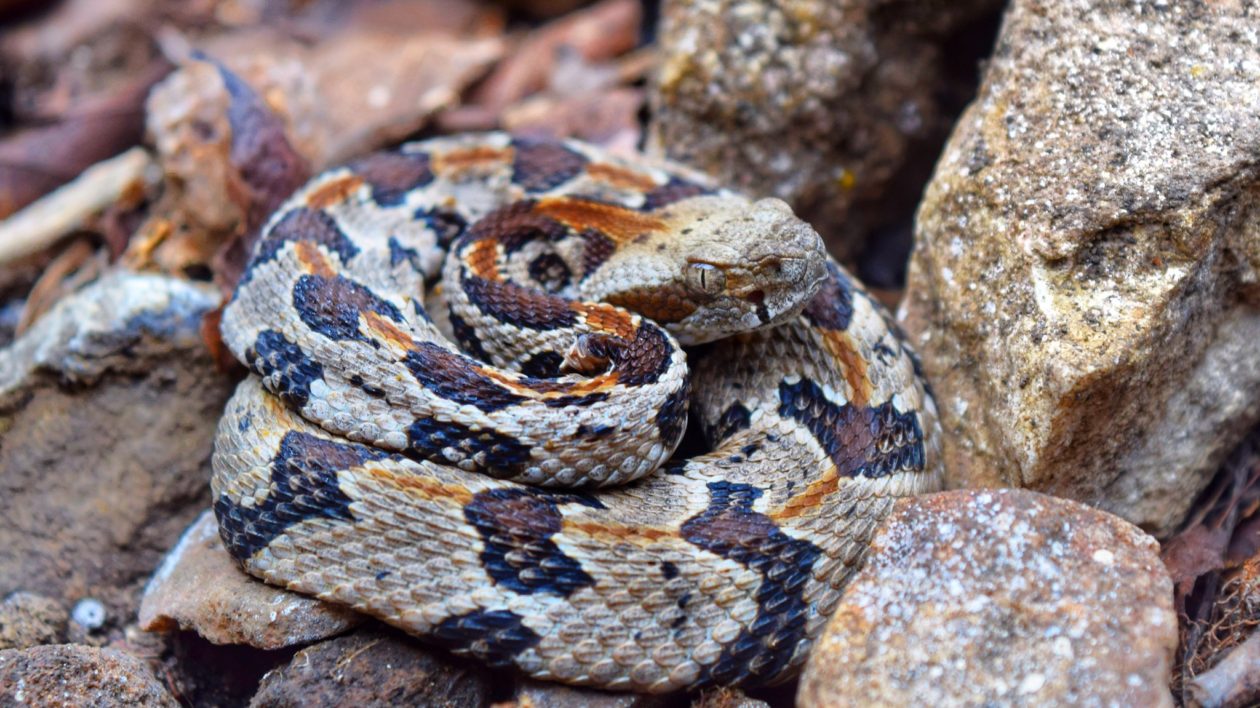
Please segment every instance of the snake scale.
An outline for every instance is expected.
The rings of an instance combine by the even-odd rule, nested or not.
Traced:
[[[252,372],[230,400],[216,437],[212,489],[222,540],[246,571],[270,583],[351,607],[455,652],[547,680],[642,692],[775,683],[795,675],[867,550],[870,536],[897,497],[935,490],[940,479],[937,412],[912,354],[885,311],[827,255],[817,234],[777,199],[744,199],[679,166],[640,157],[619,159],[585,143],[527,139],[497,133],[436,138],[368,156],[314,178],[272,216],[221,320],[223,341]],[[690,415],[707,447],[688,459],[672,459]]]

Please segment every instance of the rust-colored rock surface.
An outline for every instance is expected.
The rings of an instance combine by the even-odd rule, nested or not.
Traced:
[[[176,707],[180,705],[171,695],[143,661],[125,652],[115,649],[100,649],[74,644],[40,646],[24,650],[0,650],[0,703],[8,705],[55,706],[97,706]]]

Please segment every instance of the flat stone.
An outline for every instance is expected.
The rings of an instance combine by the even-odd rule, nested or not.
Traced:
[[[876,535],[867,564],[850,586],[806,665],[797,697],[801,708],[850,704],[929,705],[1173,705],[1167,685],[1179,631],[1172,603],[1172,586],[1153,539],[1120,518],[1073,502],[1022,490],[966,490],[934,494],[902,501]]]
[[[1171,534],[1230,449],[1260,417],[1260,228],[1260,33],[1244,4],[1184,5],[1078,0],[1050,3],[1017,0],[1011,4],[978,96],[960,119],[921,204],[903,318],[938,394],[950,486],[1020,485],[1102,507],[1160,536]]]
[[[214,644],[244,644],[262,649],[275,649],[318,640],[341,633],[362,622],[362,616],[350,610],[265,584],[245,574],[231,558],[219,537],[217,520],[208,509],[188,529],[157,570],[146,588],[139,610],[139,626],[148,631],[192,630]]]
[[[209,460],[214,432],[233,382],[215,369],[200,335],[201,316],[219,303],[216,290],[180,279],[114,272],[57,304],[16,341],[0,352],[0,474],[6,492],[0,495],[0,597],[21,590],[37,592],[71,609],[84,600],[99,601],[111,626],[132,615],[143,583],[179,532],[208,504]],[[79,615],[90,621],[97,615],[90,602]]]
[[[417,641],[390,631],[362,630],[349,635],[322,642],[298,652],[288,664],[267,674],[250,703],[251,708],[267,708],[299,705],[314,708],[324,706],[417,705],[480,706],[487,704],[496,682],[488,670],[472,662],[466,662],[424,647]],[[512,680],[510,672],[499,681]]]
[[[41,706],[180,706],[142,660],[123,651],[108,648],[100,649],[74,644],[39,646],[23,650],[0,650],[0,703]]]

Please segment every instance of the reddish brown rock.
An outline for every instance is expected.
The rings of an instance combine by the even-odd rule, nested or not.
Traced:
[[[212,512],[206,510],[184,534],[151,579],[140,605],[139,621],[142,628],[150,631],[191,630],[215,644],[244,644],[263,649],[275,649],[325,638],[345,631],[361,622],[363,617],[344,608],[267,585],[245,574],[228,554],[219,536],[217,523]]]
[[[23,649],[42,644],[52,644],[64,639],[69,617],[65,608],[57,601],[34,593],[18,592],[10,595],[0,602],[0,649]]]
[[[934,494],[901,502],[873,540],[870,559],[848,589],[809,660],[797,695],[801,708],[853,704],[1173,705],[1167,681],[1177,638],[1177,621],[1172,606],[1172,584],[1158,556],[1157,542],[1127,522],[1077,503],[1022,490],[970,490]]]
[[[106,706],[175,707],[179,705],[142,660],[117,649],[97,649],[77,644],[39,646],[24,650],[0,650],[0,703],[39,706]]]
[[[9,347],[0,351],[0,474],[5,492],[0,495],[0,596],[22,589],[48,596],[68,609],[87,599],[101,602],[109,629],[134,613],[141,587],[171,543],[208,502],[209,460],[214,432],[232,383],[215,370],[200,337],[201,316],[219,302],[215,290],[186,281],[155,276],[113,273],[56,305]],[[89,602],[80,614],[90,623],[97,614]]]
[[[416,641],[394,632],[366,630],[320,643],[298,652],[288,664],[267,674],[250,704],[251,708],[391,705],[477,706],[487,705],[494,686],[511,680],[511,673],[501,674],[497,683],[488,671],[475,663],[457,660],[438,651],[426,649]]]

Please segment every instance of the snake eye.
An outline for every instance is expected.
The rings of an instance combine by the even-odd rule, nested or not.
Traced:
[[[726,283],[726,277],[724,271],[715,265],[701,262],[688,263],[685,269],[685,277],[687,285],[694,290],[711,295],[717,295],[724,291]]]

